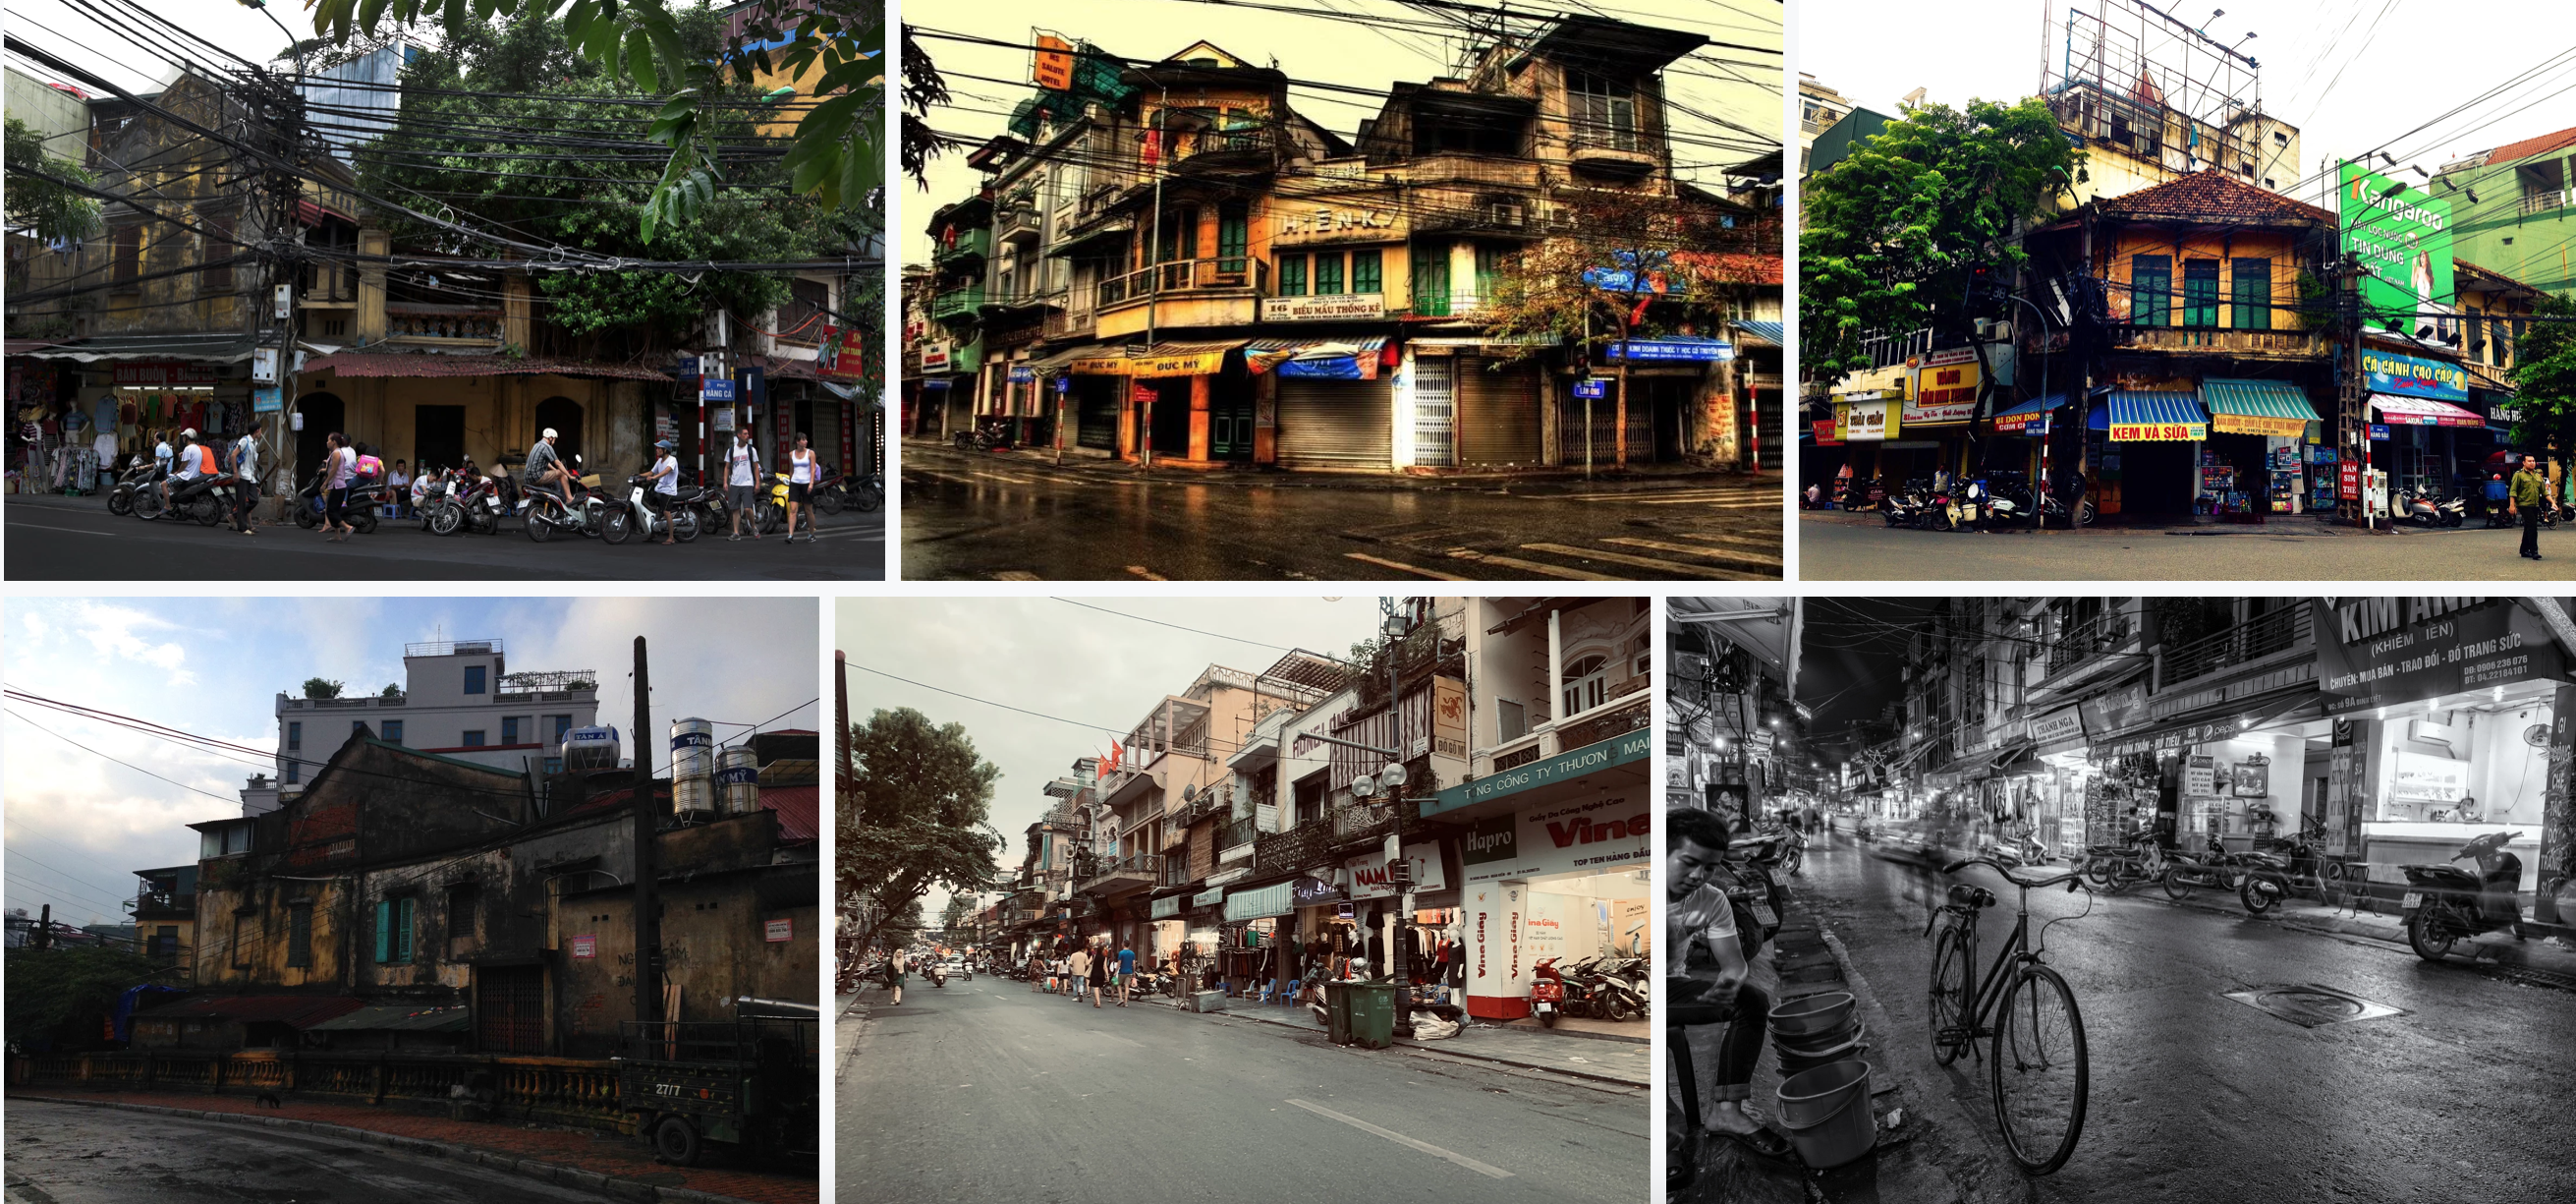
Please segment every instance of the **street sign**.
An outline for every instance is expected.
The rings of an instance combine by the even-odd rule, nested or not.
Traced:
[[[1602,378],[1588,378],[1575,382],[1573,389],[1574,397],[1586,399],[1602,399],[1606,397],[1606,388],[1608,381]]]
[[[1070,392],[1071,382],[1069,375],[1060,375],[1054,379],[1054,390],[1060,394],[1066,394]]]
[[[1009,370],[1009,382],[1014,383],[1030,383],[1036,381],[1036,373],[1033,367],[1022,365],[1014,365]]]
[[[2390,428],[2388,424],[2370,424],[2370,439],[2374,441],[2386,441],[2390,439]]]
[[[282,390],[278,385],[254,386],[253,393],[253,413],[258,414],[281,412],[282,408]]]
[[[701,376],[701,400],[708,402],[731,402],[736,399],[735,382],[729,378],[709,376]]]

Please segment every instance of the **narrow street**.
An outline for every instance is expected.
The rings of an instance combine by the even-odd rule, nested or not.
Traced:
[[[1698,474],[1685,479],[1626,483],[1464,481],[1444,486],[1272,475],[1255,478],[1090,467],[1064,472],[1019,458],[969,455],[914,445],[904,451],[905,576],[909,579],[1590,579],[1780,579],[1782,538],[1779,478]]]
[[[2576,1071],[2576,1048],[2564,1039],[2576,1017],[2576,994],[2489,977],[2457,953],[2448,964],[2425,964],[2404,948],[2290,928],[2276,921],[2170,904],[2160,894],[2105,897],[2061,890],[2030,893],[2033,932],[2049,919],[2044,956],[2074,988],[2090,1052],[2089,1110],[2076,1152],[2056,1175],[2031,1181],[2038,1201],[2136,1202],[2199,1199],[2384,1201],[2559,1198],[2576,1175],[2576,1150],[2564,1141],[2556,1087]],[[1992,1121],[1985,1064],[1965,1055],[1946,1069],[1932,1062],[1926,1014],[1930,953],[1922,888],[1929,875],[1875,859],[1845,834],[1813,846],[1794,888],[1837,940],[1897,1031],[1871,1034],[1873,1064],[1946,1093],[1952,1114],[1926,1117],[1942,1139],[2005,1161]],[[2317,983],[2401,1010],[2396,1015],[2303,1027],[2227,997],[2227,992]],[[2009,933],[2016,891],[1978,867],[1959,876],[1999,894],[1981,929],[1979,973]]]
[[[1800,575],[1806,580],[2372,580],[2553,581],[2576,575],[2576,531],[2543,529],[2542,562],[2518,558],[2519,529],[2488,530],[2477,520],[2457,529],[2403,529],[2393,534],[2327,527],[2311,517],[2289,517],[2264,526],[2207,526],[2189,529],[2103,527],[1996,534],[1921,531],[1887,526],[1879,514],[1800,512]]]
[[[8,1103],[6,1204],[237,1204],[241,1201],[438,1204],[527,1204],[600,1201],[620,1197],[563,1187],[460,1160],[423,1157],[341,1137],[14,1098]]]
[[[410,519],[382,521],[375,532],[335,544],[290,522],[258,526],[256,536],[244,537],[224,525],[112,516],[101,498],[16,494],[0,507],[7,523],[6,575],[13,580],[450,580],[468,577],[497,580],[878,580],[884,577],[886,556],[884,511],[824,517],[815,542],[787,544],[780,535],[731,543],[722,530],[701,535],[695,543],[665,547],[639,540],[615,547],[597,539],[563,536],[542,544],[529,540],[516,520],[505,520],[499,535],[435,536]]]
[[[934,989],[917,979],[896,1007],[877,991],[839,1025],[837,1153],[840,1198],[847,1200],[1024,1201],[1075,1204],[1142,1199],[1592,1201],[1632,1204],[1648,1195],[1648,1118],[1643,1090],[1404,1048],[1375,1051],[1331,1046],[1320,1033],[1219,1014],[1199,1015],[1144,1003],[1096,1009],[1006,978],[981,976]],[[1565,1037],[1565,1045],[1602,1046],[1606,1058],[1643,1047]]]

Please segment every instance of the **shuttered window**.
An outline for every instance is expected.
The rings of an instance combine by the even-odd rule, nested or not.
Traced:
[[[143,233],[141,223],[122,223],[111,226],[112,248],[111,281],[117,284],[133,284],[140,272]]]
[[[2183,326],[2191,328],[2207,329],[2218,326],[2219,266],[2217,260],[2185,260],[2185,269]]]
[[[289,904],[289,927],[286,965],[291,968],[307,968],[311,967],[312,919],[312,904],[306,900]]]
[[[376,906],[375,925],[375,960],[380,964],[410,964],[413,959],[413,928],[416,912],[415,900],[408,898],[380,900]]]
[[[2163,255],[2138,255],[2131,258],[2132,323],[2139,327],[2160,327],[2169,324],[2171,301],[2171,258]]]
[[[200,223],[208,233],[201,237],[201,262],[229,258],[240,249],[230,241],[236,224],[234,214],[201,214]],[[201,292],[209,295],[229,293],[235,289],[234,267],[228,265],[205,268],[201,276]]]
[[[2232,261],[2232,326],[2244,330],[2271,330],[2271,260],[2267,258],[2237,258]]]

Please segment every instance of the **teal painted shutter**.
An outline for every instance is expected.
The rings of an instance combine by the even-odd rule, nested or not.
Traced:
[[[392,900],[380,900],[375,910],[375,961],[381,965],[392,961]]]
[[[396,903],[396,929],[395,938],[397,963],[408,964],[413,960],[413,935],[416,900],[405,897]]]

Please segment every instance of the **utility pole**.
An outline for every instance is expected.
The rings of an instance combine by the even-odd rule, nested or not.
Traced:
[[[2359,294],[2361,269],[2356,256],[2348,254],[2339,257],[2336,264],[2337,315],[2342,337],[2338,368],[2338,410],[2345,446],[2342,453],[2345,463],[2357,460],[2355,497],[2344,500],[2338,488],[2340,507],[2347,521],[2357,521],[2367,529],[2376,530],[2368,497],[2371,468],[2371,447],[2367,396],[2361,364],[2363,322]]]
[[[275,481],[277,468],[286,466],[292,415],[297,413],[297,390],[294,256],[290,250],[300,238],[297,207],[302,192],[303,98],[306,59],[303,43],[268,9],[266,0],[241,0],[247,6],[261,11],[287,40],[296,60],[294,85],[281,91],[278,80],[263,70],[253,82],[266,145],[262,147],[274,157],[273,166],[261,175],[258,187],[275,205],[272,223],[259,242],[267,268],[257,304],[271,307],[255,325],[273,327],[276,350],[274,385],[279,395],[278,418],[268,476]],[[295,471],[288,470],[280,511],[293,504]],[[267,345],[270,336],[255,333],[254,344]],[[250,421],[260,423],[255,402]]]
[[[1159,298],[1165,271],[1162,260],[1161,230],[1163,183],[1170,155],[1168,113],[1168,89],[1158,92],[1159,99],[1152,136],[1156,159],[1147,169],[1154,172],[1151,233],[1145,257],[1149,264],[1146,352],[1149,358],[1157,339]],[[1153,396],[1159,386],[1149,386],[1141,402],[1141,416],[1138,443],[1140,469],[1151,469],[1153,456],[1152,439]],[[1130,404],[1137,404],[1135,394],[1139,377],[1129,376]]]
[[[659,817],[652,772],[654,744],[649,734],[649,683],[646,638],[639,635],[634,639],[634,745],[632,785],[633,840],[635,848],[632,907],[633,920],[635,1004],[636,1020],[648,1023],[664,1017],[660,1004],[658,920],[654,888],[657,871],[655,842]],[[653,1039],[654,1029],[639,1031],[646,1040]]]
[[[51,933],[50,904],[44,904],[41,909],[39,921],[33,935],[33,947],[40,951],[50,947]]]
[[[1402,802],[1399,791],[1390,791],[1390,829],[1385,839],[1389,885],[1397,890],[1398,910],[1387,936],[1389,975],[1396,993],[1395,1029],[1408,1033],[1411,998],[1405,941],[1407,919],[1414,908],[1409,864],[1402,855]],[[1391,742],[1398,765],[1408,759],[1409,746],[1404,734],[1400,686],[1401,649],[1410,627],[1398,608],[1403,600],[1386,596],[1380,600],[1387,637]]]

